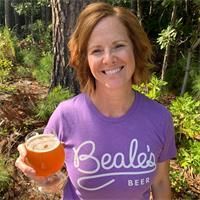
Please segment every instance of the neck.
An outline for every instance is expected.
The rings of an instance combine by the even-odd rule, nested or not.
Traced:
[[[100,90],[96,90],[92,96],[91,97],[92,102],[93,102],[99,111],[104,115],[110,117],[118,117],[122,116],[127,113],[127,112],[132,105],[134,101],[135,97],[135,95],[132,89],[130,87],[129,89],[125,89],[117,91],[115,90],[103,90],[105,91]]]

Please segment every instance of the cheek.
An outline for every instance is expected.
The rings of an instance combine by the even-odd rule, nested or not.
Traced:
[[[129,52],[128,57],[129,57],[129,61],[135,69],[135,57],[133,52]]]
[[[135,58],[133,53],[132,52],[128,52],[130,53],[126,54],[127,57],[126,58],[128,63],[127,63],[129,67],[129,70],[128,70],[130,74],[134,74],[135,70],[135,66],[136,68],[135,63]]]
[[[126,63],[127,61],[127,64],[135,66],[135,60],[134,53],[130,51],[126,51],[125,53],[124,51],[122,55],[121,53],[121,58],[123,58]]]
[[[88,61],[89,67],[92,73],[94,70],[97,70],[99,64],[99,60],[95,58],[91,57],[88,57]]]

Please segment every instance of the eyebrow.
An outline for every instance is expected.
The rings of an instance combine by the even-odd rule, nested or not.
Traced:
[[[128,41],[126,40],[118,40],[113,42],[114,44],[122,42],[128,43]]]
[[[96,49],[97,48],[101,48],[101,45],[96,45],[92,46],[90,46],[89,45],[88,50]]]
[[[91,50],[97,48],[101,48],[103,46],[99,45],[93,45],[95,46],[90,46],[89,45],[88,50]],[[123,42],[128,43],[128,41],[126,40],[116,40],[118,41],[114,41],[113,44],[119,44],[117,43]]]

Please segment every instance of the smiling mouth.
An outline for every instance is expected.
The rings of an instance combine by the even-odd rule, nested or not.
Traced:
[[[105,70],[101,71],[105,74],[108,75],[112,75],[117,73],[121,71],[124,67],[125,66],[121,66],[121,67],[113,69]]]

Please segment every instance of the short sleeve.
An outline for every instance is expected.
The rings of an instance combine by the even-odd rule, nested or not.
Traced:
[[[48,133],[50,131],[55,131],[55,132],[60,140],[62,141],[65,139],[62,137],[67,137],[67,135],[63,133],[65,132],[69,132],[70,126],[68,124],[66,116],[63,111],[65,110],[64,107],[64,103],[60,103],[56,109],[54,111],[50,117],[44,131],[44,133]]]
[[[176,148],[175,137],[175,132],[172,118],[171,114],[169,114],[167,120],[166,124],[165,128],[166,127],[164,131],[165,131],[165,135],[164,133],[165,138],[162,150],[158,159],[158,162],[162,162],[166,160],[169,160],[175,157],[176,157],[176,152],[177,152]]]

